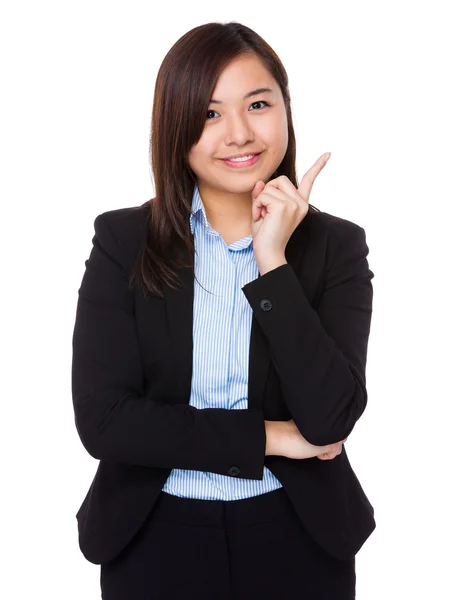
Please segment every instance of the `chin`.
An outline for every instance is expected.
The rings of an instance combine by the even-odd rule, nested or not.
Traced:
[[[227,179],[222,186],[223,189],[229,192],[237,193],[238,194],[243,193],[247,193],[251,192],[255,185],[258,180],[261,179],[265,181],[262,177],[258,176],[252,176],[244,179],[239,183],[235,178],[235,182],[233,177],[228,181]]]

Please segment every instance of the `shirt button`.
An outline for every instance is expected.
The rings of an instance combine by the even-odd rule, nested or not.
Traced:
[[[270,300],[268,299],[263,299],[260,303],[260,308],[261,306],[262,310],[267,311],[271,310],[272,306],[272,304]]]
[[[236,475],[240,474],[240,470],[237,466],[233,465],[235,466],[231,466],[228,470],[228,474],[232,476],[238,476]]]

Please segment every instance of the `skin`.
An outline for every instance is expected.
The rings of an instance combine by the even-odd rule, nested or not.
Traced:
[[[280,88],[258,58],[253,55],[236,58],[221,72],[211,99],[220,100],[221,104],[211,103],[208,109],[204,131],[198,143],[191,148],[188,159],[192,169],[196,174],[199,189],[210,225],[221,234],[228,244],[251,234],[252,204],[252,191],[259,178],[267,182],[282,160],[286,152],[288,141],[287,116]],[[261,152],[257,165],[251,169],[232,170],[219,159],[235,154]],[[243,96],[254,89],[269,87],[274,91],[259,94],[244,100]]]
[[[292,419],[289,421],[265,421],[266,436],[267,438],[265,451],[265,455],[278,455],[296,459],[303,459],[316,457],[322,460],[331,460],[341,453],[343,444],[348,439],[325,446],[317,446],[309,443],[302,435]]]
[[[288,130],[287,115],[281,91],[278,84],[256,55],[245,55],[232,60],[220,74],[207,111],[205,127],[199,141],[190,150],[188,158],[189,164],[195,174],[208,221],[228,245],[251,234],[253,238],[253,250],[261,276],[286,263],[285,248],[293,232],[307,214],[309,198],[314,181],[330,157],[330,153],[323,154],[305,174],[298,189],[284,176],[269,180],[285,156],[288,143]],[[290,421],[265,421],[267,441],[265,453],[293,458],[316,458],[328,461],[341,453],[344,440],[327,446],[314,446],[303,437],[294,422]],[[231,169],[220,159],[237,154],[262,152],[256,165],[247,169]],[[245,99],[245,95],[259,88],[270,88],[271,92],[261,92]]]

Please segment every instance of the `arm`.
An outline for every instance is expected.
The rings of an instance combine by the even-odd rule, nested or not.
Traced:
[[[371,280],[375,274],[369,269],[367,258],[368,250],[364,229],[356,225],[330,233],[330,243],[332,260],[326,274],[323,293],[317,310],[312,309],[291,264],[283,264],[267,272],[242,288],[269,343],[272,361],[280,379],[283,396],[300,432],[312,444],[321,446],[331,444],[348,437],[367,405],[365,369],[371,320],[373,291]],[[271,310],[263,310],[260,304],[263,299],[271,299]]]
[[[272,455],[282,455],[280,446],[280,442],[284,433],[282,426],[286,423],[278,421],[271,421],[265,420],[266,443],[265,450],[265,456]]]
[[[73,338],[72,391],[76,427],[81,440],[88,453],[96,459],[133,465],[199,470],[227,475],[231,465],[239,465],[241,478],[262,479],[265,455],[266,438],[263,412],[259,409],[230,410],[226,409],[198,409],[188,404],[171,404],[154,399],[144,391],[144,377],[136,330],[134,311],[134,297],[128,288],[128,271],[122,266],[124,259],[104,213],[95,219],[93,245],[79,290]]]

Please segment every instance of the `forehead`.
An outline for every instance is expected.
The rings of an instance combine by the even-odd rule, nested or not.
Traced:
[[[220,74],[213,92],[212,98],[225,102],[229,100],[234,100],[239,96],[241,100],[245,94],[257,88],[271,88],[273,95],[277,87],[277,84],[263,63],[255,56],[242,56],[234,59],[226,66]]]

